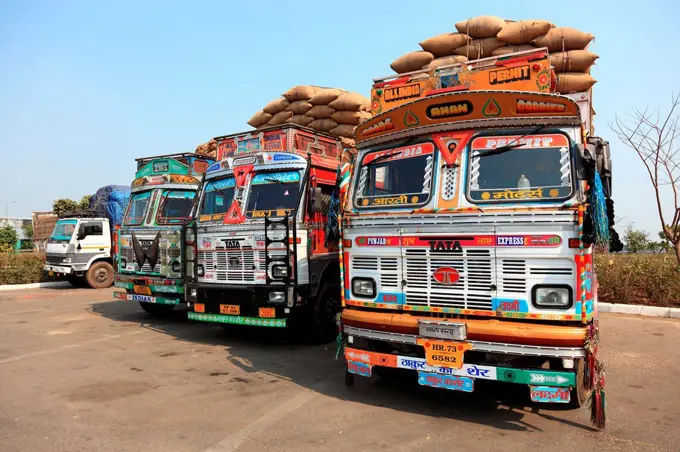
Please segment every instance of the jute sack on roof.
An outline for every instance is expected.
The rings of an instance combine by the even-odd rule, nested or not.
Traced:
[[[353,137],[354,136],[350,137],[340,137],[341,145],[342,143],[343,148],[355,148],[356,143]]]
[[[340,124],[329,131],[332,135],[339,137],[354,137],[354,130],[356,126],[344,124]]]
[[[208,143],[203,143],[196,146],[195,153],[203,155],[209,151],[209,148]]]
[[[454,24],[458,32],[466,34],[473,38],[483,38],[494,37],[506,26],[506,22],[502,18],[495,16],[479,16]]]
[[[336,99],[346,91],[340,90],[342,89],[328,88],[321,89],[309,99],[309,103],[313,105],[326,105],[330,103]]]
[[[274,115],[285,110],[289,107],[290,103],[287,99],[282,97],[273,100],[266,104],[262,111]]]
[[[534,50],[537,48],[532,45],[520,45],[518,46],[504,46],[497,49],[492,52],[492,56],[499,56],[517,52],[530,50]]]
[[[307,126],[319,131],[328,132],[339,125],[336,122],[330,119],[316,119]]]
[[[457,48],[467,44],[470,40],[469,36],[461,33],[445,33],[427,39],[420,43],[419,44],[423,50],[432,54],[436,57],[444,57],[453,54],[454,50]]]
[[[536,38],[549,32],[549,31],[553,26],[549,21],[541,20],[520,20],[520,21],[507,24],[503,29],[499,31],[496,37],[500,40],[511,45],[517,45],[528,44]]]
[[[564,94],[572,92],[584,92],[589,90],[597,81],[589,74],[577,73],[562,73],[557,75],[557,92]]]
[[[338,111],[341,110],[359,111],[362,107],[366,106],[370,106],[370,101],[364,96],[360,94],[352,92],[348,92],[341,95],[335,100],[327,104],[332,108]]]
[[[218,147],[217,141],[213,139],[211,139],[208,143],[209,152],[210,151],[216,151]]]
[[[465,56],[471,60],[484,58],[492,56],[493,51],[505,45],[506,44],[494,37],[489,38],[479,39],[474,39],[467,45],[459,48],[455,50],[455,53],[459,55]]]
[[[434,55],[432,53],[424,51],[414,51],[403,55],[398,58],[391,63],[390,66],[396,73],[400,74],[419,70],[425,65],[429,64],[434,59]]]
[[[283,124],[290,118],[294,116],[292,112],[288,111],[283,111],[274,115],[270,121],[268,121],[267,126],[275,126]]]
[[[583,32],[569,27],[558,27],[550,30],[545,34],[533,40],[531,43],[538,47],[547,47],[550,52],[560,52],[570,50],[584,50],[594,37],[592,34]]]
[[[435,59],[427,65],[423,66],[422,69],[433,69],[442,66],[450,65],[454,64],[467,62],[468,58],[464,56],[460,55],[451,55],[443,57],[437,58]]]
[[[587,73],[598,58],[598,55],[585,50],[575,50],[563,52],[550,54],[550,61],[556,73],[577,72]]]
[[[306,112],[306,115],[312,117],[316,119],[325,119],[330,118],[332,114],[337,110],[327,105],[315,105],[310,110]]]
[[[283,95],[288,101],[292,102],[302,100],[309,100],[320,88],[312,86],[306,85],[299,85],[289,89]]]
[[[254,114],[251,119],[246,123],[253,127],[257,128],[262,126],[272,119],[272,115],[261,110]]]
[[[342,111],[337,111],[331,115],[331,119],[335,121],[340,125],[348,125],[355,126],[368,119],[372,117],[370,113],[361,111],[348,111],[344,110]]]
[[[311,117],[306,115],[295,115],[290,118],[286,120],[286,123],[290,123],[303,126],[307,126],[312,122],[315,120]]]
[[[307,101],[293,101],[286,110],[292,112],[296,115],[302,115],[311,109],[313,105]]]

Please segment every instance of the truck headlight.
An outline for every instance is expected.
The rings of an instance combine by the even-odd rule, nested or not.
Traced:
[[[203,277],[204,275],[204,269],[203,265],[199,264],[198,264],[196,269],[196,273],[198,277]]]
[[[65,263],[69,264],[72,263],[72,259],[71,257],[61,258],[61,263]]]
[[[280,303],[284,303],[286,300],[285,292],[281,291],[278,291],[274,292],[270,292],[268,296],[269,300],[270,303],[274,303],[278,304]]]
[[[376,285],[374,280],[369,278],[354,278],[352,281],[352,293],[358,296],[371,298],[375,297],[375,293]]]
[[[288,276],[288,267],[284,264],[274,264],[271,269],[272,277],[275,278],[287,278]]]
[[[565,286],[534,286],[533,291],[533,302],[535,307],[541,308],[568,309],[572,304],[571,287]]]

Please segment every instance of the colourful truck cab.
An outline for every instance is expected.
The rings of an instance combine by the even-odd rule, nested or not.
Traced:
[[[541,50],[470,63],[458,68],[469,80],[486,81],[477,85],[452,84],[435,71],[389,81],[377,80],[373,92],[376,116],[356,129],[357,157],[341,191],[344,201],[342,216],[343,302],[342,323],[348,384],[352,385],[355,375],[367,376],[392,368],[412,370],[420,385],[472,392],[477,380],[493,380],[528,385],[531,401],[582,405],[593,389],[595,418],[603,419],[603,377],[597,357],[597,291],[592,256],[597,231],[608,230],[604,219],[586,206],[600,206],[611,193],[611,163],[607,142],[591,137],[590,93],[566,96],[552,93],[549,64],[545,81],[540,74],[546,69],[547,51]],[[495,89],[487,82],[500,79],[493,72],[506,71],[535,78],[533,86],[524,84],[521,91],[512,89],[510,75]],[[428,84],[408,101],[396,102],[397,94],[415,93],[403,88],[419,78],[428,78]],[[456,75],[456,67],[442,68],[442,73]],[[389,107],[383,96],[387,95],[398,105]]]
[[[131,197],[120,228],[117,232],[117,269],[114,286],[125,290],[113,292],[116,298],[138,302],[143,309],[152,314],[166,314],[177,305],[184,302],[184,266],[183,255],[185,230],[191,220],[189,215],[205,170],[215,161],[208,157],[187,153],[137,159],[137,171],[131,187]]]

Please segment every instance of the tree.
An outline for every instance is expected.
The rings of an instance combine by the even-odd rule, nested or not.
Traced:
[[[644,165],[655,193],[656,207],[664,236],[673,247],[679,265],[680,263],[680,201],[679,197],[680,183],[680,149],[676,140],[680,135],[680,118],[675,114],[680,106],[680,95],[673,95],[671,106],[667,113],[663,114],[656,110],[652,111],[635,109],[631,115],[628,123],[616,117],[614,124],[609,125],[624,144],[635,151]],[[671,189],[673,197],[673,205],[666,205],[664,210],[663,194],[665,189]],[[671,207],[673,208],[672,217],[668,215]],[[668,222],[669,217],[673,219]]]
[[[673,246],[672,245],[666,236],[664,231],[658,231],[658,236],[660,240],[658,243],[661,250],[662,251],[667,253],[672,251],[673,250]]]
[[[25,223],[22,227],[25,236],[27,240],[32,240],[33,236],[33,225],[30,223]]]
[[[89,209],[89,200],[90,202],[91,195],[84,195],[78,204],[78,208],[82,210],[87,209]]]
[[[58,199],[53,202],[53,211],[57,216],[61,216],[65,212],[72,211],[85,210],[89,208],[89,202],[91,195],[84,195],[79,202],[73,200],[68,198],[64,198]]]
[[[648,233],[641,230],[634,229],[630,223],[626,229],[624,239],[624,241],[628,250],[633,253],[636,253],[643,250],[648,248]]]
[[[5,224],[0,230],[0,250],[9,250],[13,249],[18,239],[17,233],[13,227],[9,224]]]

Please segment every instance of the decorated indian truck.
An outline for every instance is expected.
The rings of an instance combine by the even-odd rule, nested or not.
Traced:
[[[346,383],[352,385],[355,375],[385,374],[385,368],[411,369],[420,385],[471,392],[478,380],[494,380],[527,386],[532,402],[569,403],[578,408],[592,394],[593,423],[604,426],[604,372],[598,358],[597,287],[593,263],[593,246],[607,244],[610,229],[605,201],[611,194],[611,161],[607,141],[591,136],[591,93],[556,94],[545,49],[419,73],[393,80],[377,79],[373,91],[375,117],[356,128],[357,156],[352,166],[344,165],[341,180],[343,310],[340,325],[347,367]],[[428,80],[410,89],[413,78]]]
[[[184,264],[183,257],[185,232],[190,219],[189,215],[204,173],[214,159],[190,153],[183,153],[136,159],[137,171],[131,186],[131,197],[120,228],[117,232],[117,269],[114,286],[123,290],[114,292],[114,298],[139,302],[140,306],[147,312],[158,315],[167,314],[177,305],[184,302]]]
[[[191,306],[189,319],[208,322],[268,327],[285,327],[297,319],[313,340],[332,339],[335,329],[335,317],[340,308],[338,245],[339,233],[327,235],[326,229],[329,207],[334,195],[337,201],[336,181],[341,149],[339,141],[336,137],[300,126],[285,125],[214,138],[218,144],[218,162],[208,168],[194,216],[197,220],[187,236],[187,298]]]

